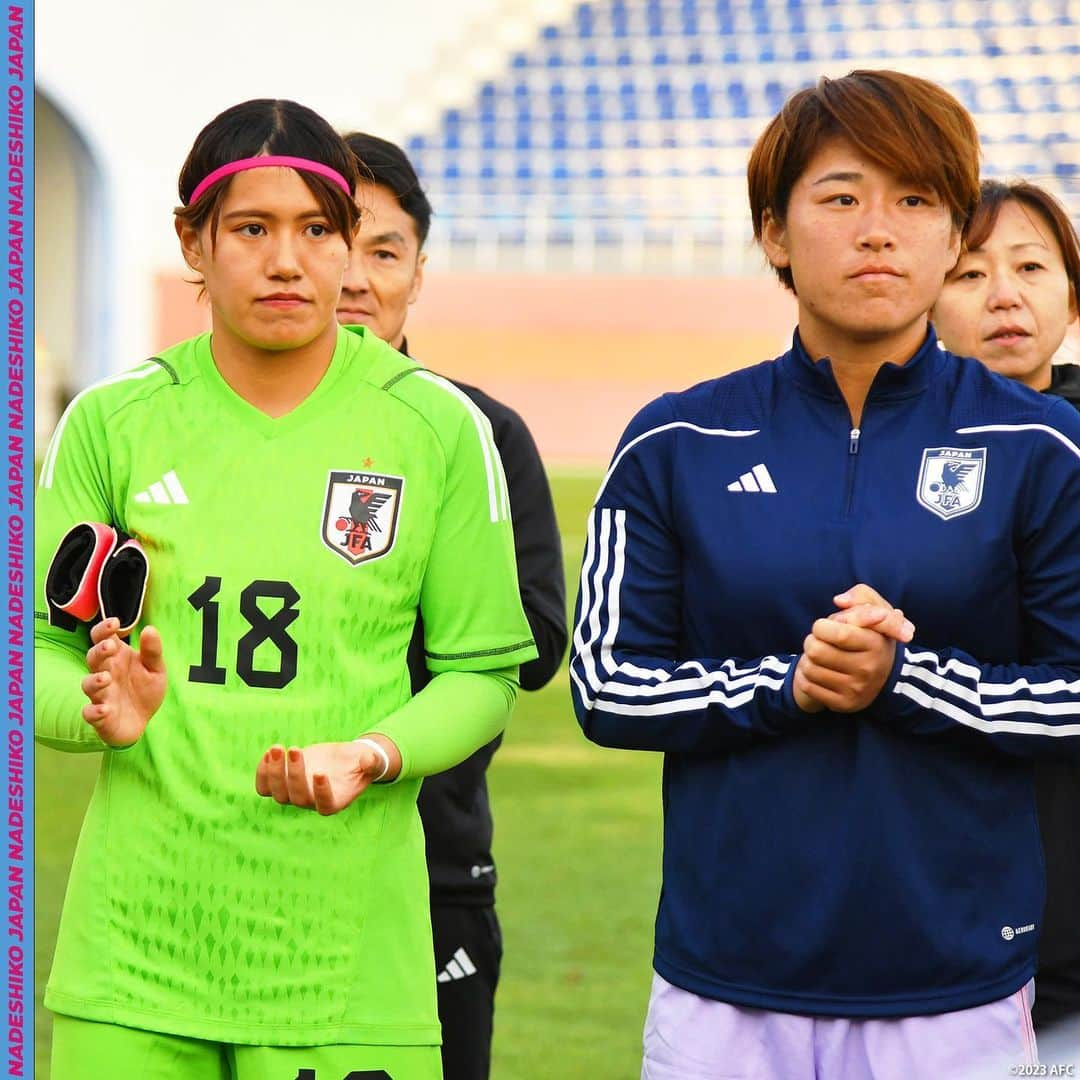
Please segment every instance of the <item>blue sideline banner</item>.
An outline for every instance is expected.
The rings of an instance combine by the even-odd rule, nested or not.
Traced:
[[[32,2],[4,3],[6,52],[4,104],[4,171],[3,222],[5,285],[6,396],[4,450],[5,551],[6,555],[5,629],[4,832],[3,964],[6,987],[4,1076],[21,1078],[34,1076],[33,774],[32,693],[33,566],[32,517],[34,433],[33,410],[33,198],[34,186],[33,153],[34,107]]]

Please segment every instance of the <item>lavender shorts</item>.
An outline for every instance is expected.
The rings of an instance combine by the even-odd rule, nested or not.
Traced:
[[[1030,1012],[1034,990],[1033,981],[1007,998],[972,1008],[934,1015],[892,1019],[853,1020],[797,1015],[736,1006],[702,997],[676,987],[654,974],[644,1033],[644,1054],[640,1080],[917,1080],[934,1077],[963,1078],[1000,1064],[1002,1080],[1008,1078],[1008,1066],[1038,1063]]]

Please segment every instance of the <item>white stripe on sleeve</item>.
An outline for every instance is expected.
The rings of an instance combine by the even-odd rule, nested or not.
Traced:
[[[569,670],[586,706],[600,711],[633,716],[652,716],[700,710],[715,702],[735,709],[749,702],[760,689],[781,690],[792,663],[767,655],[756,663],[725,660],[714,670],[707,670],[700,661],[690,660],[673,668],[645,668],[628,661],[615,663],[614,652],[621,622],[621,592],[627,560],[626,511],[601,509],[591,513],[581,579],[581,605],[574,633],[575,653]],[[603,583],[609,568],[608,551],[611,555],[611,574],[606,589]]]
[[[1023,677],[1013,677],[1007,684],[988,681],[979,667],[954,658],[943,660],[935,653],[927,651],[910,651],[905,654],[893,692],[906,697],[929,710],[986,733],[1005,733],[1060,737],[1080,734],[1080,680],[1055,679],[1044,682],[1032,682]],[[1014,718],[1024,715],[1031,716],[1076,718],[1076,724],[1051,724]],[[998,716],[1007,716],[1014,719],[993,720]]]
[[[457,398],[466,406],[473,420],[480,441],[488,484],[490,522],[509,519],[510,515],[508,494],[500,456],[496,447],[490,423],[487,417],[468,396],[450,381],[426,370],[418,370],[414,374],[440,387]]]
[[[63,412],[47,448],[39,479],[39,488],[50,489],[53,483],[55,469],[65,428],[69,418],[77,404],[86,396],[101,388],[124,381],[143,378],[163,370],[159,365],[149,361],[135,368],[104,379],[84,389],[74,397]]]
[[[663,432],[675,429],[687,429],[704,435],[737,438],[747,437],[757,435],[761,429],[746,430],[710,429],[685,421],[675,421],[644,432],[627,443],[617,455],[608,470],[595,497],[599,501],[612,475],[626,454],[632,449],[643,441]]]
[[[1055,438],[1070,450],[1076,457],[1080,458],[1080,449],[1066,436],[1056,429],[1048,425],[1038,424],[991,424],[957,429],[957,434],[974,434],[988,432],[1004,432],[1041,431]]]

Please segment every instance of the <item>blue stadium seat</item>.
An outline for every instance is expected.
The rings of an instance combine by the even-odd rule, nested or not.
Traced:
[[[733,117],[745,118],[750,115],[748,98],[743,83],[733,82],[727,86],[727,95]]]
[[[932,58],[938,78],[972,111],[983,134],[987,175],[1055,175],[1068,192],[1080,177],[1080,36],[1072,0],[777,0],[585,0],[572,5],[563,21],[537,27],[531,46],[508,53],[502,72],[478,82],[469,103],[445,110],[432,130],[408,136],[404,144],[439,204],[447,237],[460,216],[473,242],[513,242],[540,198],[542,220],[554,221],[553,192],[566,196],[548,242],[568,244],[576,216],[597,215],[588,228],[617,242],[629,214],[652,237],[668,236],[672,198],[692,217],[699,213],[712,243],[725,232],[716,225],[715,202],[745,170],[746,153],[761,126],[793,90],[815,77],[817,65],[896,66],[905,59]]]
[[[578,36],[584,39],[592,38],[594,29],[594,13],[591,4],[580,4],[577,8],[575,14],[575,24]]]
[[[703,81],[697,81],[691,88],[691,97],[694,116],[698,119],[708,119],[711,115],[711,96],[708,85]]]

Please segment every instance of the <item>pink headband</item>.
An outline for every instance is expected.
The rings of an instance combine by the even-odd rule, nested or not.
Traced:
[[[289,156],[262,155],[234,161],[212,171],[195,188],[186,205],[194,204],[205,191],[220,180],[233,174],[255,168],[279,166],[302,170],[320,175],[333,182],[351,197],[351,192],[347,181],[339,172],[324,164],[308,159]]]

